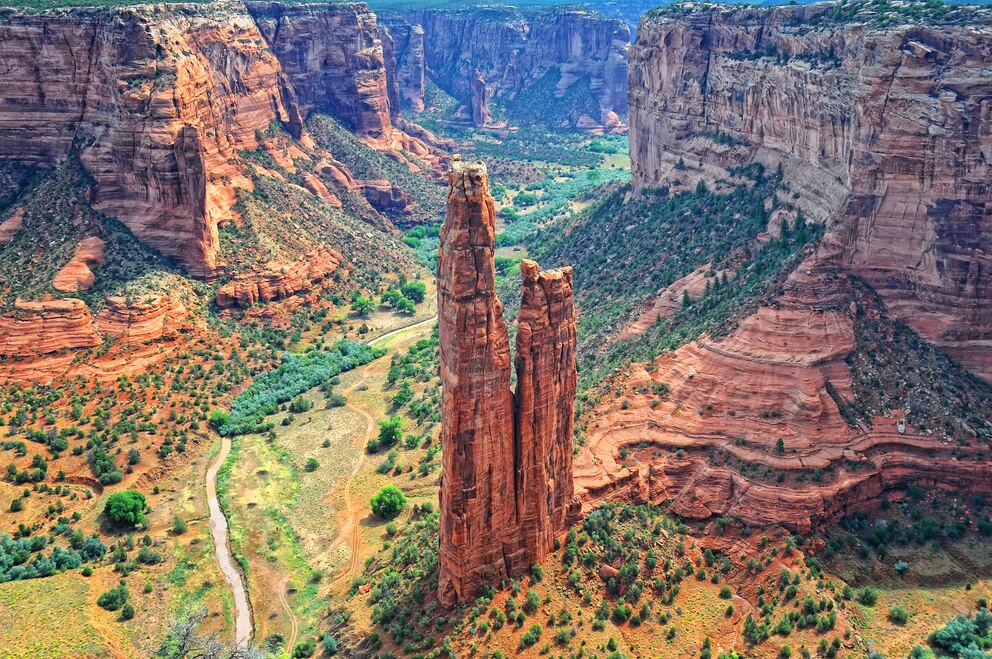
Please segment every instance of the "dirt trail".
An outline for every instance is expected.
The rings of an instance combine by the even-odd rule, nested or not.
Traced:
[[[227,520],[219,506],[216,483],[219,470],[231,451],[232,443],[230,437],[222,437],[221,449],[207,471],[206,482],[210,525],[215,547],[215,554],[221,570],[231,589],[234,601],[235,639],[237,647],[245,647],[251,640],[254,628],[251,608],[242,574],[235,562],[229,546],[229,530]],[[359,458],[352,470],[344,488],[346,513],[339,536],[334,542],[333,548],[347,539],[353,548],[349,567],[331,582],[331,586],[354,573],[358,563],[360,538],[357,506],[351,495],[352,484],[365,460],[364,446],[374,431],[375,419],[371,413],[349,402],[346,406],[365,418],[367,423],[366,432],[362,438]],[[288,577],[280,585],[278,597],[290,620],[291,630],[288,646],[290,653],[294,647],[298,636],[298,621],[287,597]],[[436,316],[398,328],[368,341],[369,345],[374,345],[385,340],[417,329],[435,322]],[[374,362],[363,368],[361,378],[345,391],[349,394],[366,382]]]
[[[209,524],[214,542],[215,554],[220,568],[231,589],[234,602],[235,642],[238,647],[248,646],[253,634],[253,620],[244,580],[240,570],[235,562],[229,546],[229,533],[228,522],[219,505],[217,494],[217,476],[220,468],[230,453],[232,446],[231,437],[222,437],[221,449],[208,469],[206,479],[207,497],[209,513]]]
[[[355,404],[349,399],[346,407],[360,415],[366,420],[366,431],[360,439],[360,446],[359,456],[344,485],[344,493],[345,513],[338,536],[332,544],[331,549],[335,548],[347,539],[351,547],[351,556],[348,567],[340,572],[329,584],[328,590],[340,584],[355,573],[359,563],[360,528],[357,505],[352,496],[352,485],[366,458],[365,446],[369,440],[373,438],[376,424],[374,415],[368,410]],[[436,316],[399,328],[369,341],[370,345],[413,331],[436,321]],[[362,369],[360,378],[344,391],[349,394],[366,384],[370,373],[377,364],[373,361]]]
[[[292,653],[297,641],[299,628],[297,617],[293,611],[288,598],[288,592],[290,577],[286,576],[279,586],[278,595],[280,602],[285,609],[289,618],[291,626],[291,630],[287,646],[287,652]]]

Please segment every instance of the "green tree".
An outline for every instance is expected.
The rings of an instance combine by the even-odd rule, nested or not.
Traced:
[[[351,307],[352,311],[362,316],[366,316],[374,310],[374,303],[369,297],[362,295],[356,295],[352,300]]]
[[[389,420],[379,422],[378,444],[381,446],[392,446],[401,440],[403,435],[401,427],[402,421],[399,416],[392,416]]]
[[[405,283],[401,288],[401,292],[404,297],[418,304],[423,302],[426,296],[426,287],[424,283],[419,281],[413,281]]]
[[[121,609],[127,602],[129,595],[128,590],[122,582],[120,585],[101,594],[97,602],[100,607],[110,611],[116,611]]]
[[[210,425],[217,429],[227,425],[230,419],[230,415],[227,411],[220,409],[216,409],[211,412],[208,420]]]
[[[181,517],[177,516],[173,518],[173,533],[176,535],[181,535],[185,533],[187,529],[187,522]]]
[[[389,520],[397,517],[406,504],[406,498],[402,491],[394,485],[389,484],[382,487],[379,492],[371,498],[371,508],[374,514],[383,519]]]
[[[146,504],[145,496],[139,492],[131,490],[126,490],[110,495],[104,509],[104,515],[112,522],[119,525],[133,526],[143,524],[147,521],[144,515]]]
[[[308,472],[312,472],[316,471],[319,467],[319,463],[316,459],[311,457],[305,462],[304,469]]]

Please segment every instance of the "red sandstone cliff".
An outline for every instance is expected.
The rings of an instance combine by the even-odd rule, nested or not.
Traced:
[[[485,164],[454,161],[450,170],[447,218],[440,235],[438,262],[438,297],[442,391],[442,423],[443,469],[440,493],[440,599],[445,606],[473,598],[481,586],[522,574],[546,555],[564,525],[572,499],[571,446],[575,388],[575,326],[570,269],[540,272],[533,261],[523,262],[524,294],[521,306],[516,363],[518,382],[516,396],[510,391],[510,355],[507,331],[495,286],[495,214]]]
[[[91,202],[96,209],[121,221],[143,242],[178,261],[193,276],[209,279],[220,273],[218,224],[234,218],[235,188],[251,188],[238,152],[258,148],[258,137],[279,121],[294,138],[306,141],[302,120],[311,109],[328,113],[341,120],[375,148],[410,163],[412,169],[440,164],[428,133],[391,116],[382,43],[374,14],[363,4],[294,5],[266,2],[245,6],[208,4],[89,9],[31,14],[7,13],[0,20],[0,40],[4,45],[4,65],[0,71],[0,158],[21,166],[51,168],[75,150],[95,184]],[[4,225],[4,238],[16,226]],[[330,194],[314,193],[333,202]]]
[[[630,61],[631,154],[635,189],[657,185],[668,178],[680,158],[691,167],[724,167],[756,160],[771,166],[783,161],[787,183],[798,193],[795,203],[843,239],[843,265],[866,280],[882,295],[890,311],[981,376],[992,379],[992,159],[992,119],[987,108],[992,86],[986,71],[992,52],[989,13],[975,9],[960,21],[871,29],[859,21],[833,24],[829,6],[690,10],[644,18]],[[718,133],[730,138],[716,142],[706,136]]]
[[[464,105],[463,116],[477,125],[480,94],[478,77],[485,81],[487,93],[494,102],[509,103],[550,74],[559,77],[550,92],[557,97],[589,95],[593,100],[593,108],[576,102],[568,116],[559,118],[572,126],[616,129],[622,127],[620,119],[627,111],[627,65],[630,29],[622,20],[607,18],[589,10],[573,8],[553,8],[526,17],[515,9],[500,7],[472,7],[458,10],[432,9],[383,15],[383,21],[394,36],[398,94],[415,112],[423,108],[424,79],[430,79]],[[527,116],[524,121],[552,121],[550,117]],[[576,93],[573,83],[579,83],[580,93]]]
[[[868,418],[845,418],[846,406],[857,402],[856,368],[863,353],[884,349],[895,340],[884,314],[899,317],[976,373],[989,377],[990,244],[989,183],[992,128],[987,107],[991,84],[982,72],[992,50],[988,15],[978,12],[960,24],[899,26],[877,30],[853,23],[833,23],[826,6],[767,9],[683,8],[642,20],[629,72],[631,149],[635,190],[681,180],[721,178],[729,167],[757,161],[772,169],[781,163],[792,203],[828,227],[826,236],[768,302],[719,341],[705,336],[646,364],[633,364],[610,383],[610,395],[584,416],[586,443],[575,462],[575,491],[587,508],[609,498],[670,503],[677,514],[700,521],[719,515],[754,527],[776,521],[803,533],[816,524],[877,506],[884,496],[898,498],[912,484],[970,495],[992,493],[981,433],[988,427],[988,413],[958,412],[974,425],[953,433],[951,415],[938,422],[919,414],[929,428],[916,428],[906,420],[913,405],[908,397]],[[963,374],[954,383],[959,411],[983,407],[986,388],[962,386]],[[668,312],[674,299],[666,291],[627,332]],[[916,363],[897,364],[896,382],[884,383],[881,371],[868,371],[869,382],[898,389]],[[861,275],[880,295],[883,303],[856,293],[849,274]],[[952,379],[952,366],[942,360],[943,370],[924,377]],[[887,329],[876,340],[867,328],[875,321]],[[674,285],[691,290],[694,272]],[[934,351],[917,344],[914,357]]]

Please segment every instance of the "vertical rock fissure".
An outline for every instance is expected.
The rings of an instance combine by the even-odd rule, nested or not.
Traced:
[[[517,391],[511,391],[509,338],[495,286],[495,204],[489,192],[488,173],[483,162],[465,163],[456,157],[450,169],[447,219],[441,231],[438,264],[438,295],[442,406],[442,454],[439,598],[448,606],[474,597],[482,586],[518,576],[547,555],[557,534],[564,529],[572,506],[571,443],[576,378],[575,355],[575,316],[572,298],[572,272],[570,268],[540,272],[535,261],[522,261],[523,290],[516,349]]]

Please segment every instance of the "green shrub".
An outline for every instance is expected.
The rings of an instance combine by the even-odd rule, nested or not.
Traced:
[[[125,526],[134,526],[147,523],[144,514],[146,508],[145,496],[131,489],[111,494],[104,508],[104,515],[115,524]]]
[[[905,625],[908,620],[908,613],[905,608],[898,606],[892,606],[888,612],[888,619],[895,624],[900,625]]]
[[[394,485],[389,484],[382,487],[379,492],[372,497],[371,502],[371,508],[374,514],[383,519],[390,520],[398,516],[406,504],[406,498],[402,491]]]
[[[129,594],[126,587],[123,583],[116,587],[107,591],[100,595],[97,602],[100,607],[110,611],[116,611],[121,609],[128,600]]]

